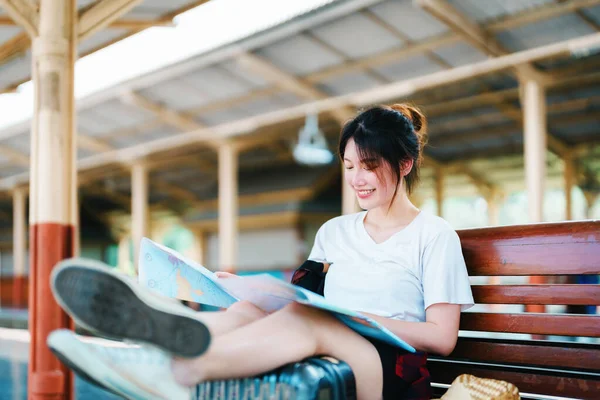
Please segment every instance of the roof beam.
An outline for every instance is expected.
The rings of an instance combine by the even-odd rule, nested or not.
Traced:
[[[8,158],[18,165],[26,167],[30,167],[29,157],[25,154],[6,146],[0,146],[0,154]]]
[[[409,36],[406,35],[400,31],[394,26],[388,23],[382,19],[372,11],[368,9],[361,10],[361,14],[394,36],[401,41],[406,45],[413,45],[416,43],[411,40]],[[425,56],[433,62],[443,68],[446,69],[452,68],[452,65],[447,62],[440,57],[436,54],[430,49],[424,50]]]
[[[461,39],[460,35],[451,33],[437,36],[405,46],[400,49],[394,49],[365,58],[351,61],[342,65],[338,65],[323,69],[305,77],[307,81],[312,83],[320,82],[335,76],[349,72],[363,71],[424,52],[455,43]],[[600,0],[573,0],[565,3],[551,3],[537,7],[528,12],[509,16],[498,21],[492,22],[482,27],[485,31],[494,33],[521,26],[531,23],[560,16],[582,8],[591,7],[600,4]]]
[[[202,124],[196,121],[191,117],[183,113],[170,109],[135,92],[131,91],[122,94],[120,99],[124,103],[152,113],[160,120],[164,123],[174,127],[184,132],[191,131],[202,128]]]
[[[79,132],[77,136],[77,144],[80,148],[94,152],[101,152],[114,150],[114,148],[109,144],[101,139],[95,138],[86,134]]]
[[[0,45],[0,64],[3,64],[16,57],[20,55],[29,48],[31,44],[31,40],[30,36],[26,33],[20,33]],[[12,87],[8,90],[13,90],[16,88]]]
[[[496,127],[483,127],[479,126],[472,130],[467,131],[449,132],[439,133],[435,135],[429,135],[430,142],[436,146],[448,145],[453,143],[491,137],[522,130],[522,126],[523,120],[521,114],[520,116],[512,118],[514,123],[510,125],[504,125]],[[600,116],[600,112],[596,111],[591,113],[582,115],[579,114],[567,116],[549,116],[550,126],[558,127],[568,125],[575,123],[584,123],[597,121]]]
[[[542,6],[536,7],[527,12],[524,12],[501,19],[486,26],[487,30],[491,32],[497,32],[514,28],[544,20],[554,18],[563,15],[578,11],[583,8],[593,7],[600,4],[600,0],[569,0],[571,1],[550,2]]]
[[[314,87],[300,78],[282,70],[263,58],[254,54],[246,53],[238,57],[238,62],[247,69],[272,82],[280,87],[308,100],[315,100],[327,98],[329,95]],[[339,109],[334,109],[329,111],[342,126],[347,120],[356,114],[350,107],[346,106]]]
[[[185,113],[170,109],[139,94],[133,91],[122,93],[121,100],[123,103],[131,105],[140,109],[145,110],[153,114],[161,121],[166,124],[174,127],[184,132],[189,132],[204,128],[205,126],[197,121],[192,117]],[[222,141],[218,140],[210,140],[206,143],[214,147],[218,147]]]
[[[415,0],[416,4],[445,24],[453,31],[459,35],[471,44],[490,56],[498,57],[509,53],[493,36],[482,27],[472,21],[466,16],[461,13],[453,6],[445,0]],[[534,68],[530,63],[515,66],[518,76],[526,76],[535,79],[540,82],[547,83],[550,79],[547,75]]]
[[[512,54],[478,62],[469,65],[389,84],[355,93],[309,102],[279,110],[201,129],[151,141],[121,149],[92,156],[79,161],[78,166],[80,170],[96,168],[122,160],[143,157],[158,152],[184,147],[218,138],[224,140],[251,133],[262,127],[276,125],[286,121],[302,118],[309,112],[323,112],[349,105],[360,106],[388,100],[410,95],[420,91],[463,81],[471,78],[505,70],[515,65],[570,54],[572,51],[597,45],[600,41],[600,34],[596,33]],[[6,188],[29,179],[29,173],[24,173],[0,179],[0,187]]]
[[[164,190],[176,198],[187,201],[196,201],[197,197],[193,192],[159,179],[152,179],[150,184],[160,190]],[[109,144],[99,139],[84,135],[78,135],[77,140],[79,146],[88,150],[99,153],[109,151],[115,150],[115,148]],[[115,197],[113,200],[118,201]],[[120,204],[122,204],[121,200]]]
[[[110,23],[109,28],[122,29],[145,29],[153,27],[171,27],[176,26],[172,20],[149,20],[127,19],[119,19]],[[4,15],[0,15],[0,26],[20,26],[13,19]]]
[[[101,0],[82,13],[79,18],[79,40],[82,40],[88,37],[110,25],[115,21],[144,0]]]
[[[15,21],[19,26],[23,27],[29,36],[33,37],[37,36],[39,23],[39,16],[38,7],[31,0],[0,0],[0,6],[4,9],[11,19]]]

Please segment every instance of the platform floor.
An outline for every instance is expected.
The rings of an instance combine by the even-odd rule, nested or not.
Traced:
[[[21,329],[14,329],[0,328],[0,400],[27,400],[27,366],[29,350],[29,332]],[[105,391],[77,377],[76,378],[76,400],[117,400],[121,398]]]

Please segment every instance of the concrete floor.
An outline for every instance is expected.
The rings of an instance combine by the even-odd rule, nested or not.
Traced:
[[[12,329],[0,328],[0,400],[27,400],[27,367],[29,348],[29,335],[28,331],[20,329]],[[118,400],[120,398],[88,383],[80,378],[76,377],[76,399],[81,400]]]

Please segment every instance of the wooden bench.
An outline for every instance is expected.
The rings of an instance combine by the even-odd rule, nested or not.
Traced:
[[[600,345],[565,341],[541,340],[553,336],[587,337],[600,338],[600,316],[558,313],[506,312],[464,312],[461,317],[461,330],[471,333],[462,332],[456,347],[449,357],[430,356],[428,363],[434,388],[434,396],[440,397],[455,378],[462,374],[471,374],[479,377],[503,380],[513,383],[519,388],[522,398],[555,399],[561,397],[581,399],[600,399]],[[600,275],[600,221],[573,222],[473,229],[458,231],[470,277],[503,276],[507,277],[544,276],[557,282],[579,275]],[[472,283],[475,302],[480,305],[548,305],[600,305],[600,284],[584,285],[559,283],[494,285]],[[270,382],[282,380],[278,371],[258,376],[253,382],[268,382],[261,386],[269,387]],[[533,335],[534,339],[470,337],[475,335],[488,336],[492,334],[518,334]],[[227,385],[243,385],[243,379],[210,383],[223,388]],[[329,388],[325,388],[315,399],[337,399]],[[345,374],[346,386],[354,384],[350,374]],[[292,381],[302,380],[304,375],[298,374]],[[198,396],[202,400],[214,398],[209,396]]]
[[[583,399],[600,399],[600,345],[565,341],[540,340],[549,336],[589,337],[600,338],[600,316],[558,313],[496,313],[487,312],[464,312],[461,317],[461,331],[530,334],[538,339],[521,340],[506,338],[477,338],[461,336],[455,349],[449,357],[430,357],[429,367],[437,396],[458,376],[464,373],[511,382],[518,387],[524,398],[538,398],[544,395]],[[458,231],[470,276],[545,276],[557,281],[578,275],[600,275],[600,220],[462,230]],[[600,305],[600,284],[586,285],[549,283],[533,285],[526,284],[510,285],[472,285],[476,304],[561,305]]]

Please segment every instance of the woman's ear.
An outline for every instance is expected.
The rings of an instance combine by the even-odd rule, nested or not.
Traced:
[[[410,173],[414,164],[414,160],[410,159],[408,160],[406,160],[401,163],[401,176],[404,177]]]

